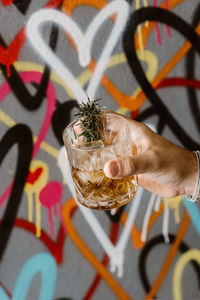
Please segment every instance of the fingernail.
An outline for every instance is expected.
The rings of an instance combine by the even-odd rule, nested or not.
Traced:
[[[119,166],[118,162],[113,162],[111,165],[111,170],[112,176],[117,176],[118,175],[120,170],[119,171]]]

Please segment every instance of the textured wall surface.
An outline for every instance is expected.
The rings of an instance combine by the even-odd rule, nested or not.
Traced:
[[[85,90],[91,98],[103,97],[103,106],[150,125],[160,134],[177,144],[191,150],[200,149],[200,111],[199,107],[200,49],[200,3],[195,0],[132,0],[0,0],[0,276],[0,300],[37,300],[81,300],[121,299],[126,300],[158,299],[163,300],[200,300],[200,211],[198,205],[188,202],[182,197],[171,199],[161,199],[140,188],[131,202],[114,213],[90,211],[77,205],[73,198],[73,191],[65,158],[62,137],[63,128],[72,120],[77,104],[86,97]],[[121,270],[123,266],[123,277],[118,277]],[[115,272],[111,272],[110,266],[116,267]]]

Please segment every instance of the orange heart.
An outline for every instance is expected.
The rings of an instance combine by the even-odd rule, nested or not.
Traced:
[[[69,200],[63,205],[62,212],[68,233],[70,237],[74,243],[81,252],[86,258],[91,265],[93,266],[106,282],[110,287],[117,297],[121,300],[133,300],[115,279],[99,261],[93,253],[81,238],[75,229],[71,221],[70,215],[70,211],[75,207],[76,207],[76,204],[73,198]]]

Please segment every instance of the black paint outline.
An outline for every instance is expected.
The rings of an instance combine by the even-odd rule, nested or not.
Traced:
[[[140,254],[138,264],[139,273],[142,284],[146,293],[149,293],[151,289],[151,285],[148,278],[146,270],[147,260],[150,251],[156,246],[160,244],[164,244],[167,246],[174,243],[176,236],[173,234],[169,234],[169,244],[167,244],[166,244],[164,240],[163,235],[159,235],[153,238],[145,244]],[[196,275],[198,279],[199,287],[200,289],[200,267],[196,261],[192,260],[190,261],[195,271]],[[185,253],[186,251],[190,250],[190,247],[183,241],[182,240],[178,248],[181,253]],[[155,295],[154,298],[156,297]]]
[[[7,131],[3,137],[0,142],[0,165],[7,154],[12,147],[16,144],[18,145],[18,157],[14,180],[11,193],[6,207],[2,221],[0,225],[0,262],[6,249],[14,224],[19,207],[22,199],[23,191],[27,176],[28,176],[29,168],[32,157],[33,146],[32,133],[28,126],[23,124],[18,124],[13,127]]]
[[[14,0],[13,4],[14,4],[19,11],[24,15],[25,15],[28,9],[31,2],[31,0]]]
[[[200,105],[198,105],[197,91],[193,88],[189,87],[187,87],[188,101],[189,106],[193,115],[195,124],[200,134]],[[185,64],[186,70],[186,78],[191,79],[195,79],[194,75],[195,71],[195,52],[193,48],[188,52],[188,53],[186,57],[186,66]],[[194,28],[198,25],[200,17],[200,4],[199,4],[196,9],[194,14],[194,18],[192,23],[192,27]]]
[[[56,101],[56,108],[53,114],[52,119],[51,125],[53,130],[53,132],[58,141],[60,145],[63,145],[64,144],[63,139],[62,137],[64,128],[72,121],[70,117],[70,113],[74,108],[78,107],[78,104],[76,100],[68,100],[63,103]]]
[[[200,54],[200,39],[197,33],[183,20],[180,17],[169,11],[164,9],[152,7],[142,8],[132,13],[129,20],[123,36],[123,45],[125,54],[127,58],[128,63],[132,72],[136,79],[139,84],[159,116],[165,121],[165,124],[167,124],[178,139],[184,146],[191,150],[199,149],[200,145],[193,140],[185,131],[180,125],[162,102],[156,91],[146,77],[141,64],[137,56],[134,38],[138,25],[146,21],[155,21],[163,23],[168,25],[172,27],[185,37],[189,41],[190,41],[194,49]]]

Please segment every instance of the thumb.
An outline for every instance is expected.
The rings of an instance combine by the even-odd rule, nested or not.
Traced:
[[[127,157],[123,157],[121,158],[108,161],[104,166],[104,172],[107,177],[112,178],[119,179],[130,176],[152,172],[155,168],[155,163],[150,153],[146,151],[146,153],[136,155]]]

